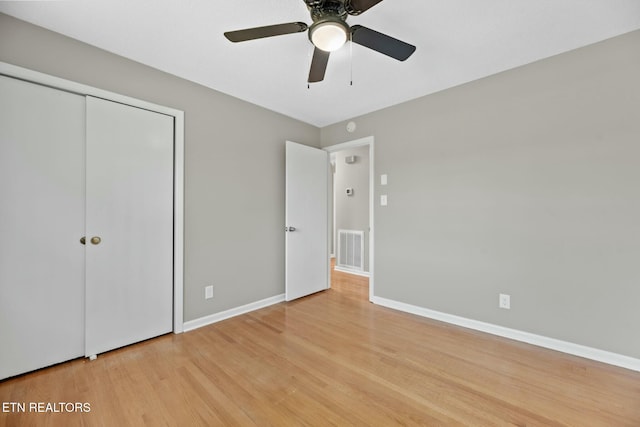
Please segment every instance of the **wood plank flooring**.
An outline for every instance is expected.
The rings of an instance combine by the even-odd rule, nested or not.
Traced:
[[[635,372],[476,332],[384,308],[368,303],[368,279],[336,272],[331,290],[288,303],[283,303],[179,335],[168,335],[99,356],[95,361],[80,359],[1,382],[0,401],[6,411],[8,402],[25,402],[26,412],[0,412],[0,426],[352,426],[424,425],[429,426],[640,426],[640,373]],[[91,412],[28,412],[31,403],[88,402]]]

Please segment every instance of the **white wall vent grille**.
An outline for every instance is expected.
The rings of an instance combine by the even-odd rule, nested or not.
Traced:
[[[348,230],[338,229],[338,246],[336,266],[343,269],[347,270],[364,271],[364,259],[363,255],[364,249],[364,232],[357,230]]]

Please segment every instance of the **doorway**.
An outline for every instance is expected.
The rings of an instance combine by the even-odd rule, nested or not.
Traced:
[[[330,214],[329,241],[329,252],[328,256],[332,257],[331,268],[332,277],[335,270],[340,275],[348,274],[358,276],[368,277],[369,287],[368,293],[370,302],[374,294],[374,151],[374,138],[371,136],[323,148],[330,153],[332,177],[331,184],[332,194],[329,205]]]

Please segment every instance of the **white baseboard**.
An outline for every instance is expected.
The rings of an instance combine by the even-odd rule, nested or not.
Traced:
[[[341,267],[335,265],[334,270],[337,271],[360,276],[365,277],[370,277],[370,276],[369,272],[363,271],[359,271]]]
[[[515,340],[585,358],[640,372],[640,359],[635,358],[560,340],[500,326],[432,310],[384,298],[373,296],[371,302],[383,306],[405,312],[475,330]]]
[[[263,308],[285,301],[285,294],[281,294],[275,296],[241,306],[217,313],[189,321],[184,323],[184,332],[190,331],[208,325],[233,317],[253,311]]]

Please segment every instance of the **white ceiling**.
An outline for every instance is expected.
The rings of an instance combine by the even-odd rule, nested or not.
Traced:
[[[296,21],[312,23],[303,0],[74,0],[68,1],[0,1],[0,11],[131,59],[320,127],[422,96],[609,38],[640,28],[640,0],[386,0],[359,16],[349,17],[348,23],[366,26],[417,46],[416,53],[405,62],[400,62],[358,45],[347,45],[331,56],[324,81],[307,87],[307,79],[312,50],[306,32],[234,44],[222,37],[225,31]]]

